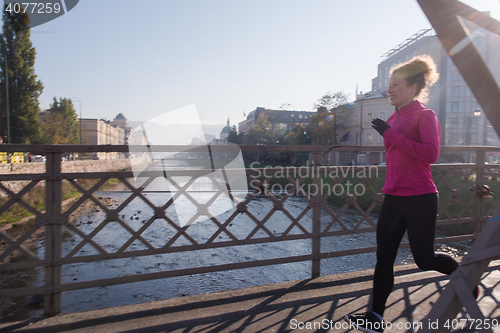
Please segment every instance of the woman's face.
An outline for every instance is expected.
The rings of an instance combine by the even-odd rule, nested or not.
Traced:
[[[415,84],[408,86],[405,79],[396,74],[392,74],[390,78],[387,93],[388,93],[391,104],[392,105],[399,109],[409,104],[414,101],[417,89],[417,85]]]

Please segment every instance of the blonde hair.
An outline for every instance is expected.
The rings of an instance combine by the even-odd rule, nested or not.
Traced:
[[[436,65],[433,59],[428,55],[421,55],[415,57],[408,61],[394,66],[390,71],[390,75],[396,74],[404,79],[409,87],[414,84],[417,84],[416,98],[422,103],[426,103],[428,100],[428,87],[433,85],[439,78],[439,73],[437,73]]]

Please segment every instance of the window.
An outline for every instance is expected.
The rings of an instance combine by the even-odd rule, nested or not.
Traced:
[[[405,61],[408,61],[409,57],[409,56],[407,53],[405,56]]]
[[[373,115],[370,111],[370,113],[367,113],[367,121],[370,122],[373,120]]]
[[[416,56],[417,52],[415,48],[413,51],[413,55]]]
[[[477,138],[477,134],[475,133],[471,133],[470,136],[470,143],[473,144],[477,144],[478,142]]]
[[[448,70],[447,75],[447,82],[452,82],[453,80],[453,73],[454,71],[452,70]]]
[[[452,106],[450,105],[453,104],[449,102],[447,103],[446,104],[446,113],[451,113]]]
[[[372,133],[368,132],[367,134],[366,132],[366,143],[370,143],[369,144],[373,143],[372,140]]]
[[[302,119],[302,115],[299,115],[299,118]]]
[[[383,120],[386,120],[386,113],[384,110],[383,112],[379,112],[379,118]]]
[[[454,97],[458,97],[459,95],[459,87],[457,86],[453,86],[452,89],[452,96]]]
[[[400,64],[401,62],[401,58],[398,58],[398,62],[396,63]]]
[[[452,103],[452,112],[458,112],[458,104],[460,103],[456,102],[452,102],[451,105]]]
[[[458,126],[459,129],[464,129],[464,127],[466,120],[465,122],[464,117],[460,117],[459,119]]]
[[[465,102],[465,112],[467,113],[471,112],[471,102]]]
[[[465,92],[465,96],[467,97],[471,97],[472,95],[471,91],[469,87],[466,87]]]
[[[453,129],[457,129],[458,128],[459,120],[458,118],[451,118],[451,122],[452,126]]]
[[[358,115],[355,115],[355,124],[358,124]]]

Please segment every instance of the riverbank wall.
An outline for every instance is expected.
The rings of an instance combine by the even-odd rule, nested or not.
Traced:
[[[130,171],[131,167],[130,159],[114,159],[112,160],[85,160],[67,161],[61,162],[61,168],[63,173],[88,172],[100,172],[121,171],[125,170]],[[24,163],[0,164],[0,174],[34,174],[45,173],[46,169],[46,162],[36,162],[34,163]]]
[[[130,171],[132,169],[130,159],[115,159],[111,160],[87,160],[67,161],[61,162],[61,169],[63,173],[94,172]],[[46,162],[36,162],[34,163],[26,163],[0,164],[0,174],[5,175],[28,174],[42,174],[46,172]],[[14,180],[2,182],[4,186],[15,193],[17,193],[30,182],[28,181]],[[6,193],[0,190],[0,197],[5,197]]]

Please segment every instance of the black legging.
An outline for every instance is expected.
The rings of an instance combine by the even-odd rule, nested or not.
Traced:
[[[372,310],[382,316],[384,312],[386,301],[393,288],[394,282],[394,263],[400,243],[405,231],[407,232],[411,250],[414,259],[419,268],[423,270],[436,270],[445,274],[451,274],[459,265],[453,258],[446,254],[434,252],[435,231],[438,208],[438,193],[431,193],[422,195],[402,197],[386,194],[381,209],[377,225],[377,262],[374,275],[373,288],[373,297]]]

